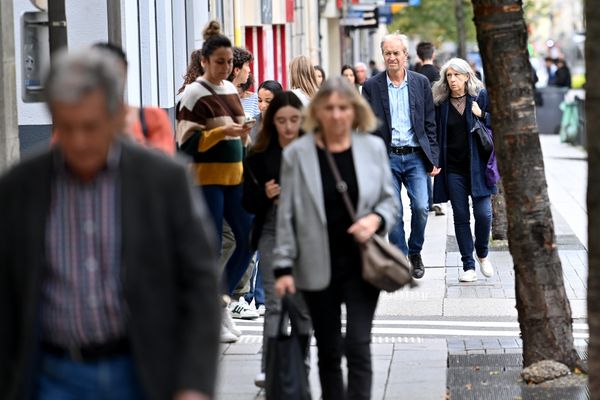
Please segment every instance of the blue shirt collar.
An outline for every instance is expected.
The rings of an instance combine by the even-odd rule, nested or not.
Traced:
[[[408,84],[408,71],[405,67],[405,74],[403,82],[401,82],[400,86],[397,87],[401,87],[400,88]],[[386,70],[386,79],[388,88],[390,87],[397,88],[393,84],[389,77]]]

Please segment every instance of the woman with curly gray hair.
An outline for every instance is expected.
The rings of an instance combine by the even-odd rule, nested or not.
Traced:
[[[488,258],[488,244],[492,222],[491,195],[497,192],[496,185],[488,185],[485,178],[486,167],[489,157],[482,153],[472,130],[477,118],[489,128],[490,124],[490,116],[488,112],[488,97],[483,85],[467,62],[459,58],[453,58],[443,65],[440,72],[440,79],[433,86],[433,96],[436,107],[436,121],[438,140],[440,147],[440,161],[441,173],[435,177],[433,202],[438,203],[450,201],[453,209],[455,233],[461,255],[464,271],[458,279],[462,282],[472,282],[477,280],[473,250],[475,249],[481,273],[488,278],[493,275],[493,267]],[[475,244],[470,227],[469,196],[471,197],[475,224]]]

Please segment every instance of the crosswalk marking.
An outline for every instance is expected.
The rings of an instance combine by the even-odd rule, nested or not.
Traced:
[[[501,321],[427,320],[385,320],[379,319],[374,321],[372,332],[373,337],[423,336],[446,337],[466,336],[475,337],[520,337],[519,322]],[[254,334],[263,332],[263,319],[236,321],[237,327],[246,334]],[[573,338],[578,339],[589,339],[589,329],[587,323],[573,323]],[[342,331],[345,331],[346,320],[342,320]]]

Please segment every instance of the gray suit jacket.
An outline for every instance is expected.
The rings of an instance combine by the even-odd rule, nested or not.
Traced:
[[[331,275],[330,256],[326,217],[320,169],[314,135],[308,134],[289,145],[284,151],[281,170],[281,183],[282,187],[278,211],[277,232],[277,244],[274,251],[276,268],[285,268],[292,267],[296,287],[305,290],[321,290],[329,286]],[[361,217],[373,212],[379,213],[385,219],[384,230],[390,229],[394,225],[399,209],[399,203],[394,191],[387,153],[384,143],[378,138],[370,134],[352,133],[352,151],[359,191],[357,210],[357,216]]]

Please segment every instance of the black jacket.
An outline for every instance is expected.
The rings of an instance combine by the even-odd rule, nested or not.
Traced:
[[[282,149],[278,142],[277,138],[273,137],[266,150],[262,152],[252,153],[245,159],[244,168],[243,198],[242,203],[244,209],[250,213],[255,215],[251,237],[251,245],[252,249],[256,250],[260,239],[266,216],[273,206],[275,199],[270,199],[266,196],[265,187],[265,183],[273,179],[280,185],[280,170]]]
[[[219,343],[221,309],[218,298],[218,272],[214,229],[203,201],[197,197],[183,166],[168,158],[123,141],[120,164],[121,222],[122,252],[121,277],[126,305],[133,361],[147,399],[163,400],[171,398],[178,389],[195,389],[212,396],[214,389]],[[4,400],[29,398],[40,349],[40,298],[42,274],[45,266],[45,235],[54,165],[52,150],[24,161],[0,178],[0,396]]]
[[[408,77],[410,116],[412,124],[417,140],[425,155],[425,160],[428,171],[431,171],[433,166],[438,166],[439,149],[436,137],[435,110],[430,83],[426,77],[413,71],[406,70]],[[390,104],[387,83],[387,70],[365,81],[362,91],[363,97],[368,101],[380,124],[374,134],[382,138],[389,150],[391,145],[392,131]]]

